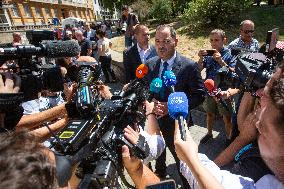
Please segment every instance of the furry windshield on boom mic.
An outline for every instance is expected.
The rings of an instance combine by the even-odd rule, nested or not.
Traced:
[[[46,43],[46,50],[47,54],[46,56],[50,58],[65,57],[74,57],[78,55],[79,55],[80,51],[81,50],[79,45],[76,41],[72,40],[67,40],[69,41],[50,41]]]
[[[148,74],[148,69],[147,65],[143,64],[141,64],[137,67],[136,72],[136,76],[138,79],[142,79],[144,76]]]

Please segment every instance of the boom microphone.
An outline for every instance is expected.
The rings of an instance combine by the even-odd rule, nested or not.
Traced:
[[[171,118],[178,120],[178,122],[181,134],[181,138],[182,140],[186,140],[186,135],[184,123],[184,120],[188,114],[189,102],[185,93],[181,92],[173,92],[175,93],[171,93],[168,98],[168,111]]]
[[[205,87],[206,88],[209,95],[209,96],[214,97],[216,97],[228,112],[229,110],[228,106],[224,100],[220,95],[221,90],[222,89],[218,88],[219,89],[215,88],[214,84],[214,80],[210,79],[206,79],[204,83]]]
[[[33,56],[37,56],[50,58],[67,57],[72,57],[77,56],[80,52],[80,47],[79,45],[76,41],[70,40],[66,41],[49,41],[45,43],[38,46],[30,45],[20,45],[16,47],[6,48],[0,48],[0,61],[12,60],[22,58],[28,58]]]
[[[165,86],[169,88],[172,93],[175,92],[174,86],[175,86],[177,82],[175,74],[171,71],[165,71],[163,78],[164,78],[164,82]]]
[[[150,90],[149,88],[150,94],[150,95],[148,99],[150,101],[152,101],[153,97],[154,99],[154,94],[158,94],[160,91],[162,87],[162,80],[160,78],[157,78],[153,79],[150,85]]]

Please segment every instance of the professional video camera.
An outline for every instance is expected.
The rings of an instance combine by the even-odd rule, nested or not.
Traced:
[[[247,52],[247,51],[239,53],[236,58],[236,66],[234,71],[230,68],[226,67],[222,67],[222,68],[218,70],[215,80],[216,87],[225,86],[233,88],[239,88],[245,91],[254,92],[258,89],[263,88],[267,82],[270,78],[278,63],[283,59],[284,51],[275,47],[278,40],[279,31],[277,28],[267,32],[266,46],[265,44],[260,53]]]
[[[80,47],[77,42],[73,41],[49,41],[41,42],[39,41],[54,39],[52,31],[32,30],[34,31],[27,31],[27,38],[31,41],[32,45],[20,45],[15,47],[7,48],[0,48],[0,65],[6,63],[7,70],[8,69],[15,71],[21,78],[21,92],[23,92],[24,98],[25,101],[37,98],[40,91],[45,90],[58,91],[63,90],[63,79],[60,67],[55,66],[47,61],[43,61],[43,57],[44,58],[73,57],[78,55],[80,51]]]
[[[119,175],[124,182],[123,169],[121,159],[121,147],[126,144],[131,151],[131,153],[139,158],[143,159],[147,157],[149,152],[149,148],[144,137],[140,135],[137,144],[134,145],[124,138],[123,131],[128,125],[134,127],[141,122],[145,122],[145,117],[142,111],[143,102],[148,98],[149,92],[149,84],[146,78],[142,78],[148,72],[148,68],[144,65],[140,65],[137,69],[136,74],[137,78],[130,83],[125,91],[113,96],[111,100],[105,100],[92,106],[86,106],[89,107],[95,107],[95,108],[91,116],[80,119],[72,120],[51,142],[56,150],[66,155],[72,156],[72,162],[75,163],[80,162],[79,167],[77,170],[77,176],[82,179],[79,188],[115,188],[119,185],[118,180]],[[76,99],[88,99],[88,98],[85,92],[81,92],[82,96],[80,97],[77,95]],[[80,118],[86,115],[84,114],[80,114]],[[97,101],[97,99],[93,100],[91,102]]]

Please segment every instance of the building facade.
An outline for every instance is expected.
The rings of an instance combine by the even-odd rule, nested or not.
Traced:
[[[120,17],[120,15],[116,9],[114,10],[113,14],[106,8],[104,8],[103,1],[104,0],[93,0],[94,10],[94,12],[96,16],[97,20],[104,20],[115,19],[119,19]]]
[[[0,11],[0,26],[6,26],[4,25],[13,26],[22,26],[39,25],[43,25],[52,23],[52,18],[58,18],[60,22],[63,18],[71,17],[75,17],[80,18],[88,22],[92,22],[96,20],[96,17],[94,13],[94,9],[93,0],[7,0],[3,2],[3,7]]]

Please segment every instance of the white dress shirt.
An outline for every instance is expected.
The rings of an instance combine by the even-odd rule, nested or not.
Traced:
[[[144,50],[141,48],[140,47],[137,42],[137,47],[141,61],[143,64],[146,62],[146,58],[149,56],[150,52],[150,47],[149,44],[146,50]]]

